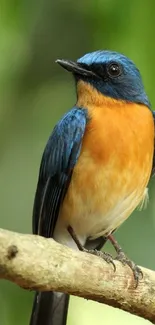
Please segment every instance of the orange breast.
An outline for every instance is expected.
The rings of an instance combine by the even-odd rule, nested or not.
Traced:
[[[62,207],[60,218],[66,225],[70,224],[79,236],[87,235],[85,236],[97,237],[109,233],[119,226],[131,213],[136,207],[142,199],[149,180],[152,167],[152,163],[154,146],[154,126],[152,114],[148,108],[142,105],[131,103],[127,103],[104,97],[93,90],[87,85],[88,89],[86,89],[83,95],[79,96],[78,106],[87,107],[90,117],[83,140],[81,153],[73,174],[70,186]],[[93,101],[92,98],[92,90],[93,92]]]

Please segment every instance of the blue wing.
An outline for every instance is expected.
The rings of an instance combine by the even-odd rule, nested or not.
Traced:
[[[74,167],[78,159],[80,152],[82,140],[84,134],[87,121],[87,110],[75,107],[65,115],[55,127],[49,139],[44,151],[41,162],[38,183],[35,198],[33,212],[33,234],[39,234],[45,237],[52,237],[55,226],[59,213],[60,208],[69,185]]]

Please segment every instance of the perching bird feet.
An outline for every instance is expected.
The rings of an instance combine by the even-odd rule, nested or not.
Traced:
[[[95,249],[94,250],[90,250],[86,249],[83,247],[83,251],[88,253],[91,254],[95,255],[102,258],[104,260],[109,264],[111,263],[113,266],[115,272],[116,270],[116,268],[113,257],[112,256],[112,255],[106,252],[99,251]]]
[[[106,237],[110,240],[110,241],[115,249],[115,250],[117,253],[117,254],[116,258],[113,258],[111,254],[105,252],[99,251],[95,249],[93,250],[89,250],[82,246],[72,227],[70,226],[68,226],[68,231],[76,244],[78,247],[80,251],[87,252],[87,253],[95,255],[102,258],[103,259],[109,264],[111,263],[113,265],[114,271],[116,271],[116,267],[115,262],[116,260],[120,261],[123,265],[128,265],[132,271],[136,282],[136,288],[138,285],[139,281],[143,276],[143,274],[140,268],[126,256],[121,247],[116,240],[111,234]]]
[[[143,276],[143,274],[140,268],[132,261],[126,257],[126,256],[123,251],[121,252],[116,256],[115,260],[121,261],[120,262],[124,265],[128,265],[132,271],[134,276],[134,278],[136,282],[136,288],[138,285],[139,281]]]
[[[102,258],[103,259],[109,264],[111,263],[113,265],[114,271],[116,270],[116,266],[115,265],[114,260],[111,254],[104,252],[94,249],[93,250],[89,249],[87,249],[81,245],[81,244],[72,227],[70,226],[68,226],[68,231],[76,244],[78,246],[79,250],[90,254],[95,255]]]
[[[140,268],[132,261],[128,258],[122,250],[121,246],[118,243],[115,238],[111,235],[110,234],[107,238],[109,239],[115,249],[117,253],[118,254],[114,260],[116,260],[120,261],[123,265],[128,265],[132,271],[134,276],[134,278],[136,282],[136,286],[137,288],[140,279],[142,279],[143,275],[143,274]]]

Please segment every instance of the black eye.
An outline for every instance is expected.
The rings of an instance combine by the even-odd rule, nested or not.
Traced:
[[[119,64],[115,63],[112,63],[108,65],[107,70],[109,76],[115,78],[113,77],[118,77],[122,72],[121,66]]]

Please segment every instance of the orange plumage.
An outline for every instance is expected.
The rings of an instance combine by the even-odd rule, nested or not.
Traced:
[[[106,253],[98,251],[107,239],[111,242],[117,254],[116,259],[129,266],[132,271],[137,287],[142,272],[135,264],[126,257],[123,251],[111,233],[124,222],[138,205],[146,203],[148,196],[147,186],[152,169],[155,170],[154,136],[154,122],[155,114],[150,109],[150,103],[144,88],[140,72],[132,61],[122,54],[116,52],[99,50],[85,55],[76,61],[60,59],[56,61],[64,68],[73,74],[75,81],[77,93],[77,103],[70,111],[65,114],[55,127],[49,138],[42,157],[33,210],[33,233],[48,237],[52,237],[60,243],[101,257],[116,269],[113,257]],[[45,319],[46,324],[65,324],[68,300],[62,293],[36,293],[30,325],[42,325],[42,319]],[[99,240],[91,240],[99,237]]]
[[[75,167],[69,188],[60,213],[55,232],[55,239],[61,227],[71,225],[78,237],[84,243],[86,238],[90,237],[94,238],[100,235],[107,235],[120,226],[122,222],[126,219],[139,204],[147,192],[146,188],[151,174],[154,145],[154,125],[151,111],[146,106],[133,103],[122,102],[102,95],[89,84],[80,81],[77,87],[78,97],[77,107],[87,107],[90,120],[87,126],[83,140],[81,153],[78,161]]]

